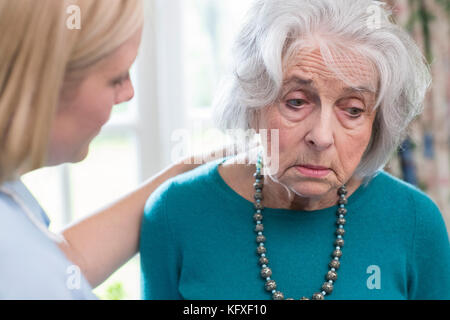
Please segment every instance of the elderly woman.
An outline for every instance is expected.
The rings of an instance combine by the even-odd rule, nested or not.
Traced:
[[[378,2],[365,0],[257,0],[251,10],[249,17],[236,42],[235,71],[219,102],[222,124],[225,128],[264,129],[279,133],[262,145],[264,155],[251,164],[238,164],[236,156],[209,164],[167,182],[149,198],[145,210],[140,243],[144,298],[149,299],[400,299],[450,299],[450,277],[446,270],[450,262],[450,249],[446,229],[439,209],[424,193],[381,170],[402,140],[410,122],[419,113],[429,81],[429,74],[419,50],[405,32],[390,22],[388,15]],[[251,153],[245,156],[252,163]]]

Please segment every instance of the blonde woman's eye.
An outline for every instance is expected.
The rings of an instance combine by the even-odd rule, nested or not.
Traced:
[[[113,84],[118,85],[122,85],[125,81],[125,79],[120,79],[118,80]]]
[[[124,83],[124,79],[123,78],[119,78],[119,79],[114,80],[111,82],[112,86],[119,86],[123,84]]]
[[[124,84],[129,78],[130,77],[129,72],[127,75],[119,78],[112,81],[112,85],[115,86],[120,86]]]

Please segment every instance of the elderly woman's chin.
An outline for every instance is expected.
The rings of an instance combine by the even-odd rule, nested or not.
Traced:
[[[325,177],[321,178],[315,178],[295,177],[297,178],[286,182],[280,181],[281,184],[285,186],[298,196],[306,198],[320,198],[327,195],[331,192],[336,193],[337,188],[339,188],[339,185],[336,179],[331,172]]]

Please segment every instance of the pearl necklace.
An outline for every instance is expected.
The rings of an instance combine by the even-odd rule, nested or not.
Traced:
[[[255,189],[254,197],[255,201],[254,205],[255,211],[253,218],[256,223],[255,230],[257,234],[256,241],[258,243],[257,252],[259,259],[259,264],[261,267],[260,275],[265,281],[265,290],[271,293],[274,300],[284,300],[284,295],[281,291],[277,291],[277,285],[275,281],[271,279],[272,271],[268,266],[269,261],[267,257],[267,250],[264,244],[267,238],[263,235],[264,227],[262,223],[263,217],[262,211],[264,208],[262,204],[263,197],[262,192],[263,187],[262,162],[261,156],[259,154],[256,166],[254,189]],[[342,255],[341,249],[344,244],[343,236],[345,232],[344,227],[346,221],[344,217],[347,211],[345,207],[347,203],[346,195],[347,193],[346,186],[344,185],[338,189],[339,200],[338,201],[339,206],[337,212],[337,220],[336,239],[334,242],[335,249],[332,253],[332,259],[329,265],[330,270],[326,274],[325,278],[327,281],[322,284],[320,291],[313,294],[312,297],[313,300],[324,300],[325,295],[330,294],[333,290],[333,285],[337,278],[337,270],[340,266],[340,259]],[[304,296],[299,300],[310,300]],[[289,298],[285,300],[293,300],[295,299]]]

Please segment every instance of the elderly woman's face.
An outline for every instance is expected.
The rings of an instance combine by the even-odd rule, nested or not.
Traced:
[[[351,86],[339,79],[327,67],[319,51],[300,52],[285,72],[282,93],[278,102],[264,109],[260,119],[262,128],[279,129],[279,168],[277,173],[272,173],[272,178],[300,196],[311,197],[319,197],[347,182],[352,176],[362,157],[370,141],[375,114],[371,109],[375,103],[376,95],[377,77],[373,72],[368,61],[362,58],[355,58],[351,65],[337,61],[335,67],[351,82]],[[270,140],[267,149],[271,148]]]

